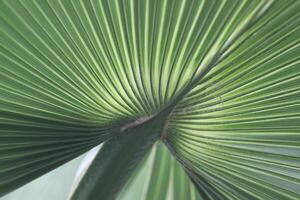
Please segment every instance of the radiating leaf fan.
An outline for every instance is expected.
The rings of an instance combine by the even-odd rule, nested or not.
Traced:
[[[102,143],[100,148],[83,161],[84,168],[74,181],[72,189],[69,183],[74,173],[66,173],[66,183],[61,191],[62,199],[83,200],[113,199],[124,200],[162,200],[166,199],[187,200],[223,200],[227,199],[248,200],[261,199],[300,200],[300,0],[46,0],[0,0],[0,195],[3,200],[11,198],[8,193],[73,159]],[[65,178],[61,175],[58,179],[48,178],[49,187]],[[34,200],[36,191],[33,183],[27,199]],[[78,161],[63,169],[77,169]],[[54,199],[45,192],[45,198]],[[18,190],[20,197],[24,191]]]

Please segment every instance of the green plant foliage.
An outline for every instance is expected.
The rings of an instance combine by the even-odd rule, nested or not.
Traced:
[[[70,189],[69,198],[73,200],[114,199],[134,199],[161,200],[165,199],[220,200],[230,199],[243,200],[300,200],[300,0],[48,0],[0,0],[0,196],[7,194],[99,145],[103,145]]]
[[[145,199],[149,200],[160,199],[169,199],[180,200],[185,199],[198,200],[202,200],[201,196],[196,192],[196,189],[189,179],[189,178],[180,165],[170,154],[165,146],[161,143],[158,143],[153,146],[152,150],[145,160],[141,163],[141,167],[138,168],[135,173],[128,182],[128,183],[124,188],[119,194],[117,200]]]

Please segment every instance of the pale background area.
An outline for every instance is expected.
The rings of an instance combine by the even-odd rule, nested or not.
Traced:
[[[14,191],[3,197],[0,197],[0,200],[66,200],[67,198],[77,170],[84,156],[83,155],[65,164],[58,168],[35,180]]]

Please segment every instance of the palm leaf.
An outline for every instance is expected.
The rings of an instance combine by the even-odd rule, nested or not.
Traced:
[[[165,146],[161,143],[156,143],[153,147],[150,153],[135,172],[135,174],[129,180],[127,184],[119,194],[117,199],[145,199],[149,200],[153,199],[173,199],[177,200],[184,199],[202,199],[198,194],[193,184],[189,179],[184,170],[180,165],[170,154]]]
[[[225,1],[217,0],[184,1],[174,0],[85,0],[73,1],[51,0],[0,0],[0,192],[2,196],[71,160],[98,145],[104,143],[90,165],[75,182],[71,195],[72,199],[98,199],[100,194],[103,199],[125,199],[133,195],[134,188],[141,186],[140,174],[152,174],[151,178],[144,187],[146,192],[135,198],[155,199],[159,198],[214,199],[300,199],[300,192],[300,92],[300,2],[296,0],[253,0],[249,1],[229,0]],[[168,149],[155,142],[160,139]],[[162,184],[158,189],[156,182]]]

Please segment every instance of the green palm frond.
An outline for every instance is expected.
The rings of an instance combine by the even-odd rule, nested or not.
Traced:
[[[300,199],[300,13],[300,0],[87,0],[0,0],[0,196],[7,194],[42,175],[81,155],[99,144],[103,144],[93,160],[70,189],[69,198],[74,200],[97,199],[221,199],[279,199]]]

